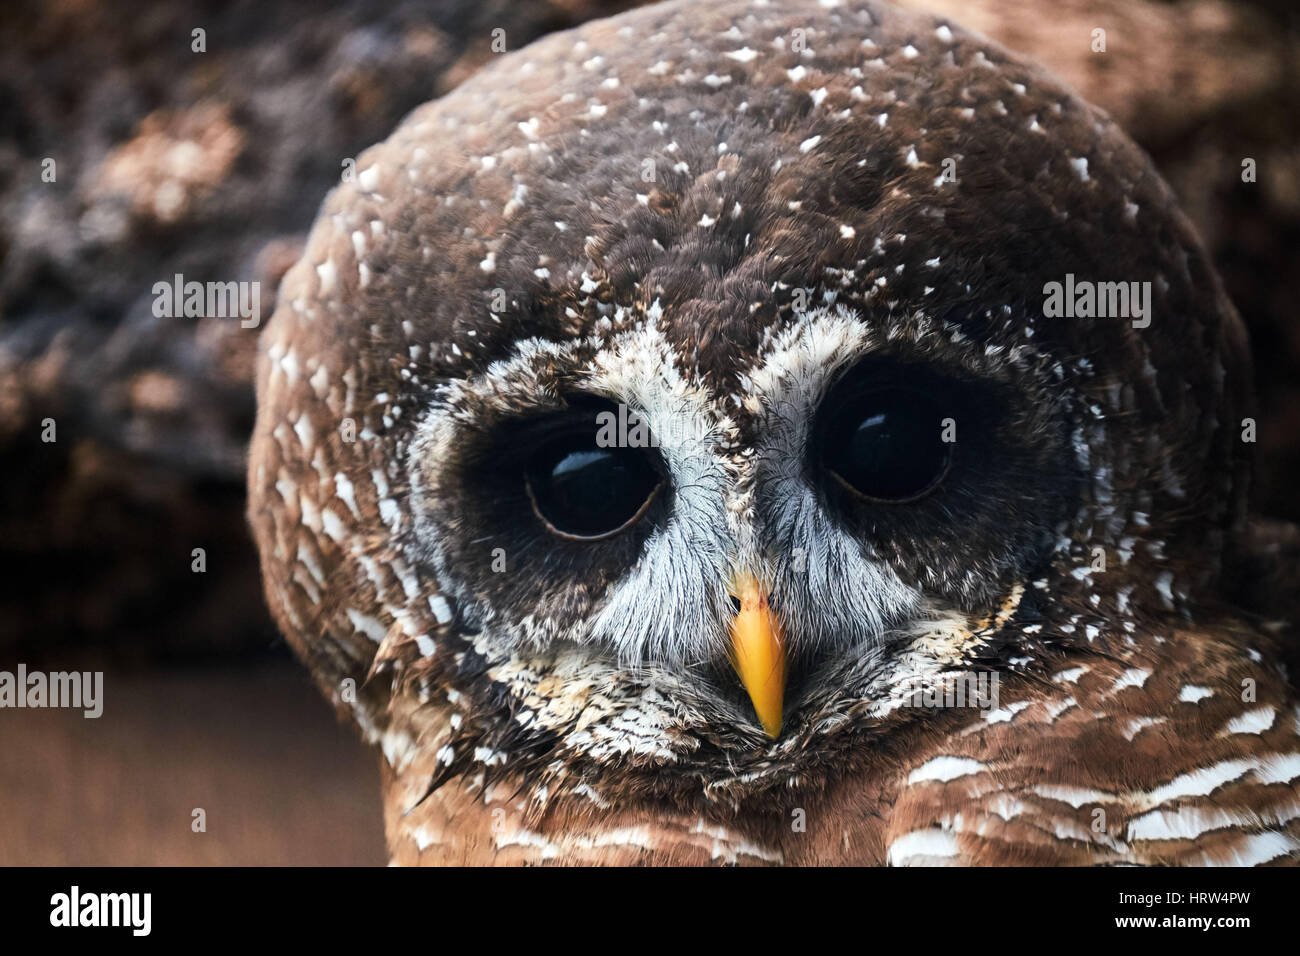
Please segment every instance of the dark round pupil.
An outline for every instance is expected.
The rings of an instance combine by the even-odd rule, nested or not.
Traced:
[[[839,409],[825,436],[823,454],[824,464],[853,489],[867,497],[888,501],[906,500],[917,496],[933,487],[946,471],[950,446],[942,440],[942,415],[938,407],[921,393],[903,389],[886,389],[868,393],[851,400]]]
[[[559,532],[580,537],[596,537],[618,530],[635,517],[659,483],[659,477],[642,450],[595,447],[591,436],[557,440],[547,445],[532,458],[526,469],[526,478],[538,512]]]

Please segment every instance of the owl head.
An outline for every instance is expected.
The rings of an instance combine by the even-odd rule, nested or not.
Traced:
[[[826,786],[937,719],[906,704],[919,690],[973,669],[1033,681],[1071,648],[1114,649],[1214,597],[1221,563],[1241,518],[1245,465],[1237,432],[1247,404],[1244,335],[1202,250],[1147,158],[1105,117],[1032,65],[954,24],[869,2],[665,3],[550,37],[497,60],[446,97],[418,109],[329,196],[264,335],[250,472],[251,510],[272,611],[328,696],[382,746],[394,775],[418,765],[407,809],[452,780],[473,800],[498,779],[518,782],[539,812],[561,800],[598,808],[646,799],[739,807],[760,795]]]

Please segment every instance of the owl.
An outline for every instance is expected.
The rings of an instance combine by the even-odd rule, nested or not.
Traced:
[[[1282,600],[1250,605],[1261,580],[1283,580],[1276,535],[1247,520],[1251,376],[1244,330],[1170,190],[1115,124],[1030,63],[950,22],[872,2],[682,0],[595,22],[502,56],[444,98],[417,109],[329,196],[262,338],[248,500],[270,609],[325,695],[381,754],[388,847],[395,864],[1278,864],[1300,860],[1300,708],[1284,667],[1293,650]]]

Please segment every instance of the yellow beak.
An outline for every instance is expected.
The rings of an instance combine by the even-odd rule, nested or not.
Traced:
[[[752,575],[743,575],[737,580],[733,595],[740,601],[740,609],[731,623],[732,662],[752,702],[760,724],[769,737],[775,739],[781,731],[785,677],[785,655],[780,625],[768,604],[766,593]]]

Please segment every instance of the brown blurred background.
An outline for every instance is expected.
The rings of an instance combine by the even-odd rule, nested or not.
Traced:
[[[71,711],[0,710],[0,863],[383,863],[376,762],[318,697],[269,622],[243,517],[243,454],[254,411],[250,377],[257,333],[230,319],[159,319],[152,316],[153,284],[182,272],[188,281],[260,280],[263,317],[342,161],[384,137],[409,109],[450,89],[491,56],[492,29],[503,27],[510,50],[548,32],[633,5],[595,0],[522,0],[169,2],[165,0],[9,0],[0,10],[0,652],[0,668],[105,669],[105,715],[90,721]],[[1260,405],[1256,510],[1300,520],[1300,335],[1288,282],[1300,271],[1300,20],[1294,0],[906,0],[905,5],[933,9],[1034,57],[1115,116],[1155,159],[1200,230],[1253,337]],[[1107,53],[1091,52],[1091,33],[1107,30]],[[207,572],[191,571],[191,551],[205,548]],[[1258,182],[1241,182],[1241,163],[1257,161]],[[207,833],[191,832],[191,812],[207,813]],[[206,30],[206,53],[190,50],[195,28]],[[46,418],[56,422],[57,442],[40,440]],[[41,181],[45,158],[55,160],[56,182]]]

